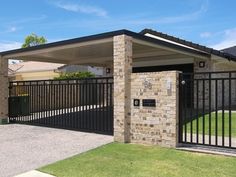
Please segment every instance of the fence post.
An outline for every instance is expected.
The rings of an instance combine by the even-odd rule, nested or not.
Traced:
[[[4,57],[0,56],[0,124],[4,124],[8,123],[8,60],[2,58]]]

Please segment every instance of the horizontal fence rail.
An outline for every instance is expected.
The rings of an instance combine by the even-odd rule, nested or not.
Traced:
[[[236,71],[232,71],[228,72],[218,72],[196,73],[181,73],[179,82],[180,88],[179,94],[180,94],[179,101],[180,99],[179,132],[179,142],[181,143],[203,145],[221,147],[232,148],[236,148]]]
[[[69,129],[74,129],[84,131],[95,132],[109,134],[113,134],[113,78],[94,78],[70,80],[51,80],[29,81],[18,81],[9,83],[9,112],[10,122],[22,123],[36,125]]]

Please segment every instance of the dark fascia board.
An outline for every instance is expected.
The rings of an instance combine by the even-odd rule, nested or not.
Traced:
[[[104,33],[93,35],[82,37],[71,39],[61,41],[50,43],[40,45],[24,48],[23,48],[12,50],[1,52],[0,53],[1,57],[2,56],[10,54],[14,54],[23,52],[27,52],[36,50],[49,48],[54,47],[62,46],[65,45],[78,43],[85,42],[89,41],[102,39],[112,37],[115,35],[120,35],[125,33],[125,30],[120,30],[116,31]]]
[[[221,57],[226,58],[226,59],[236,61],[236,56],[233,55],[229,53],[222,51],[216,50],[212,48],[211,48],[198,44],[188,41],[182,39],[166,34],[156,31],[155,31],[151,29],[145,29],[141,31],[140,34],[144,35],[148,33],[154,35],[158,36],[171,41],[182,44],[182,45],[186,45],[186,46],[194,48],[201,51]]]
[[[196,50],[188,48],[174,44],[164,41],[152,38],[139,33],[138,33],[123,29],[124,30],[120,30],[109,32],[93,35],[82,37],[66,40],[56,42],[45,44],[40,45],[26,48],[23,48],[12,50],[1,52],[0,51],[0,56],[3,56],[11,54],[15,54],[24,52],[28,52],[38,50],[43,49],[60,46],[78,43],[91,41],[93,40],[97,40],[109,38],[119,35],[127,35],[137,39],[144,40],[144,41],[152,43],[163,46],[164,47],[172,48],[176,50],[178,50],[189,53],[202,56],[205,57],[210,57],[210,54],[206,52],[203,52]]]

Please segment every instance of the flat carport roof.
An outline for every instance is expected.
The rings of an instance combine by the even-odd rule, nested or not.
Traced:
[[[114,31],[100,34],[83,37],[67,40],[35,46],[27,48],[23,48],[19,49],[2,52],[0,52],[0,56],[4,59],[16,59],[23,60],[49,62],[71,64],[91,65],[98,66],[105,66],[113,64],[113,37],[120,35],[125,35],[129,36],[133,38],[133,57],[134,61],[141,62],[151,61],[155,56],[155,60],[162,59],[170,59],[186,59],[190,57],[194,57],[206,59],[210,58],[212,54],[202,51],[186,47],[172,43],[157,39],[146,36],[142,34],[126,30],[117,30],[119,31]]]

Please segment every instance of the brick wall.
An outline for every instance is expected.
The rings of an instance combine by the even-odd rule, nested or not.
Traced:
[[[178,73],[174,71],[167,72],[140,73],[132,73],[131,88],[131,98],[132,102],[131,111],[131,142],[136,143],[158,145],[166,147],[176,147],[177,143],[178,133]],[[143,99],[156,99],[156,107],[145,107],[141,104]],[[140,99],[140,106],[133,106],[133,99]]]
[[[3,60],[0,55],[0,124],[5,123],[7,122],[8,118],[8,60]]]
[[[130,121],[131,117],[130,112],[130,104],[131,106],[130,99],[130,89],[131,81],[130,81],[132,69],[132,38],[128,36],[124,35],[118,35],[120,36],[115,36],[113,39],[114,47],[113,51],[114,59],[114,67],[113,71],[114,81],[114,140],[120,142],[130,142]]]

